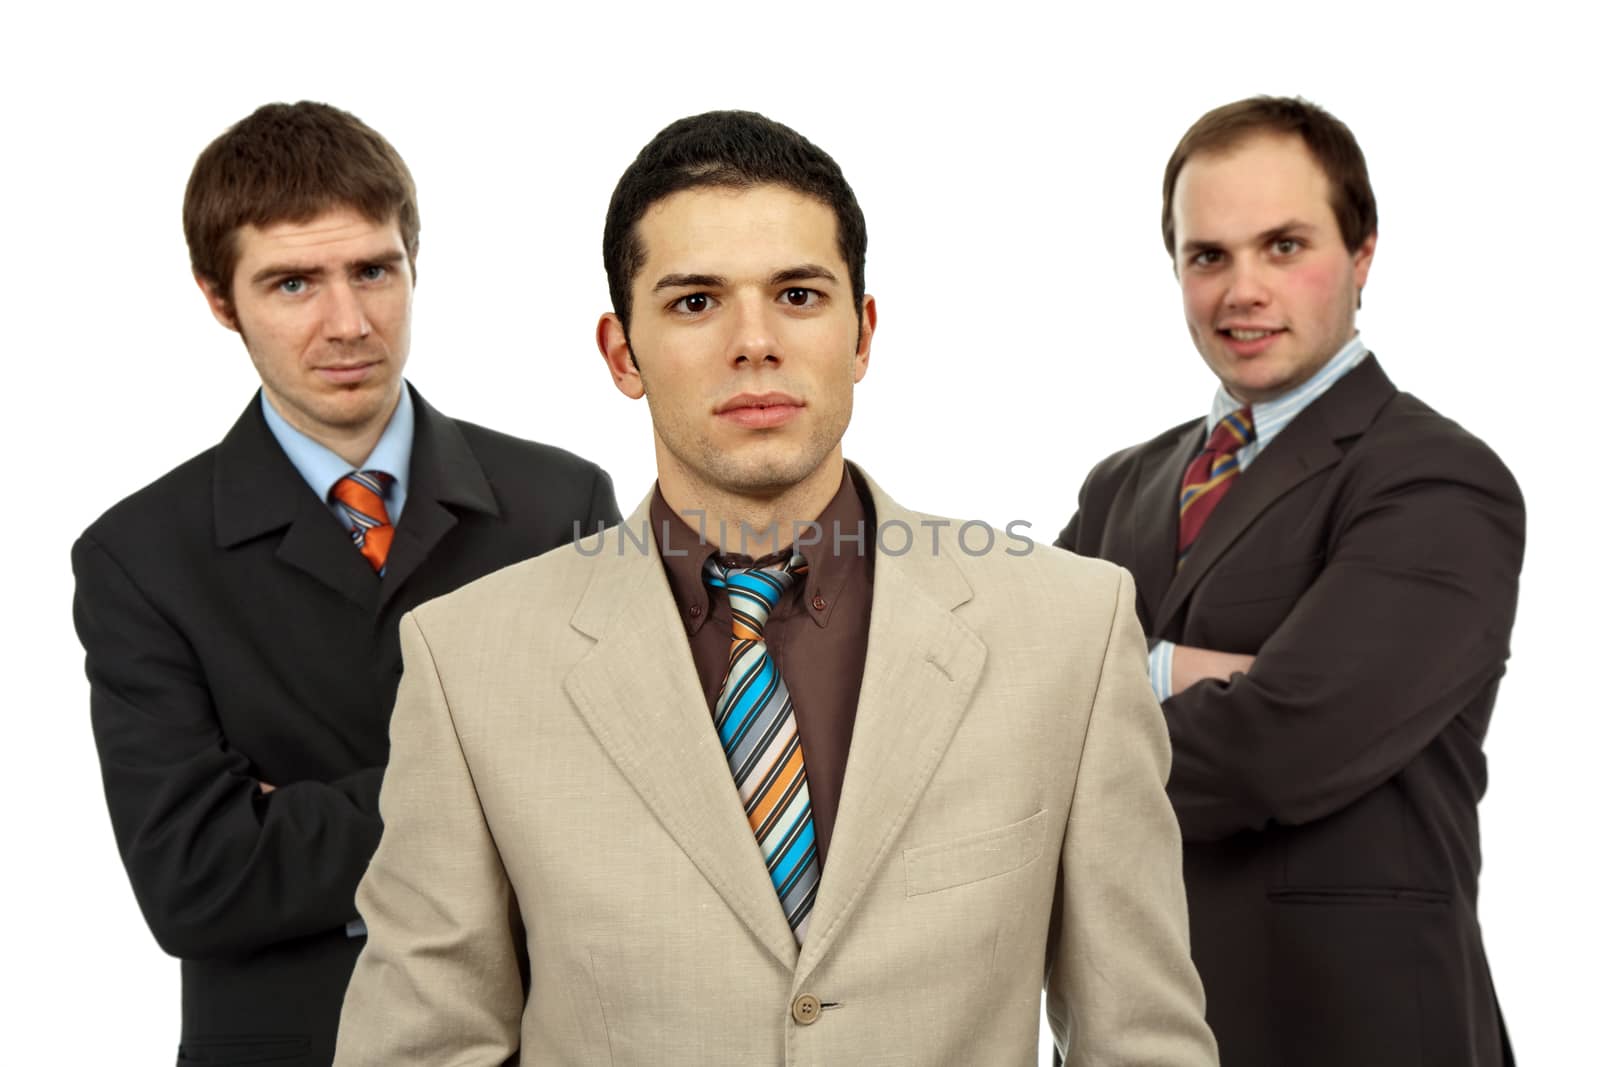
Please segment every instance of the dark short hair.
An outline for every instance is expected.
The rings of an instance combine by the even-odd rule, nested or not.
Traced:
[[[328,210],[350,206],[375,224],[395,220],[414,273],[420,225],[413,179],[403,160],[389,142],[350,113],[319,102],[265,104],[212,141],[196,160],[184,196],[183,223],[193,271],[226,298],[231,299],[231,281],[238,260],[237,233],[241,226],[307,221]]]
[[[1258,96],[1227,104],[1206,113],[1186,131],[1167,163],[1163,184],[1161,225],[1164,242],[1169,255],[1175,254],[1175,229],[1173,217],[1173,196],[1180,171],[1192,156],[1227,151],[1248,138],[1262,134],[1294,135],[1301,139],[1329,181],[1330,201],[1346,249],[1352,253],[1377,230],[1377,209],[1363,154],[1352,132],[1344,123],[1318,106],[1300,98]]]
[[[631,314],[631,284],[643,267],[646,253],[637,231],[638,222],[652,205],[676,192],[699,187],[743,188],[774,183],[818,199],[834,211],[839,251],[847,266],[857,315],[861,314],[865,292],[864,269],[867,238],[864,216],[836,161],[791,128],[749,111],[714,111],[675,121],[655,136],[625,170],[612,195],[604,228],[603,255],[614,310],[627,330]]]

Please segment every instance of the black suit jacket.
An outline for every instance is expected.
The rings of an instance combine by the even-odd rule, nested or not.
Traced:
[[[396,629],[404,611],[497,569],[557,546],[619,517],[610,481],[601,468],[568,453],[445,418],[415,395],[416,423],[407,498],[381,581],[272,437],[256,399],[219,444],[113,507],[74,544],[75,618],[91,684],[91,713],[115,835],[138,902],[161,948],[182,959],[183,1015],[179,1063],[330,1064],[342,996],[363,939],[347,935],[356,886],[379,840],[378,790],[388,752],[387,727],[401,666]],[[278,788],[263,796],[258,780]]]
[[[1059,546],[1120,563],[1136,575],[1139,615],[1151,638],[1257,656],[1254,666],[1228,683],[1202,682],[1164,703],[1175,755],[1168,789],[1183,831],[1194,957],[1207,990],[1208,1014],[1226,1067],[1473,1067],[1509,1063],[1476,916],[1479,851],[1476,805],[1487,787],[1483,742],[1508,651],[1525,533],[1523,504],[1513,477],[1486,445],[1390,383],[1374,357],[1366,359],[1302,412],[1256,458],[1218,505],[1181,569],[1175,568],[1178,492],[1184,468],[1204,444],[1205,420],[1192,421],[1105,460],[1090,473]]]

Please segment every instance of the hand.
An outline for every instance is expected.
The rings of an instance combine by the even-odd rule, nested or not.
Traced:
[[[1171,673],[1172,693],[1176,695],[1202,680],[1211,679],[1228,683],[1236,673],[1248,673],[1256,658],[1251,655],[1235,654],[1190,646],[1176,645],[1173,652]]]
[[[259,781],[258,786],[260,793],[263,795],[269,794],[274,791],[277,787],[270,783],[263,781]]]

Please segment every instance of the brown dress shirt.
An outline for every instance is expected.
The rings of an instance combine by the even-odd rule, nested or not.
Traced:
[[[874,522],[870,499],[846,469],[837,492],[816,521],[817,526],[792,537],[808,564],[806,577],[779,600],[768,621],[764,635],[776,666],[791,695],[806,768],[819,861],[825,864],[841,793],[866,656],[873,583]],[[733,623],[726,593],[710,590],[705,581],[705,561],[720,551],[725,566],[768,566],[789,558],[793,546],[757,560],[727,550],[739,548],[739,531],[698,530],[664,502],[658,486],[651,502],[651,525],[682,620],[710,713],[714,709],[729,665]]]

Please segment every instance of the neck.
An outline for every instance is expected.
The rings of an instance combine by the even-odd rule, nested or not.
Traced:
[[[335,454],[354,467],[360,468],[372,453],[398,406],[400,396],[398,390],[383,410],[383,416],[352,427],[312,425],[292,406],[282,402],[271,389],[263,387],[265,394],[274,409],[290,426]]]
[[[843,454],[837,446],[818,468],[797,483],[765,493],[754,494],[707,483],[670,463],[659,464],[658,477],[663,500],[687,525],[699,532],[705,541],[727,551],[759,559],[794,543],[806,524],[815,521],[836,494],[843,476]]]

